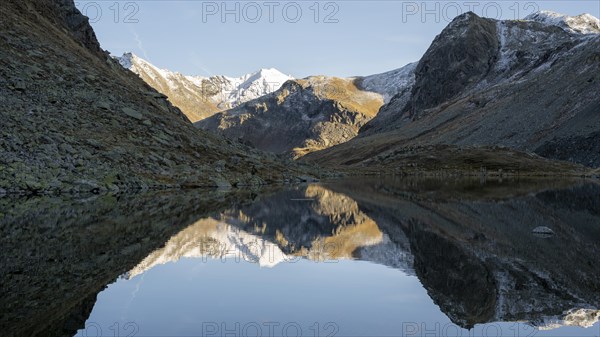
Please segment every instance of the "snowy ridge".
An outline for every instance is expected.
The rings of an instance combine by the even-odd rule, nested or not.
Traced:
[[[171,72],[167,70],[158,68],[147,61],[138,57],[132,53],[126,53],[121,57],[116,58],[123,67],[132,71],[138,74],[143,71],[155,80],[159,76],[165,79],[172,79],[177,76],[177,73]]]
[[[592,15],[587,13],[576,16],[570,16],[550,11],[540,11],[529,15],[524,19],[526,20],[539,22],[547,25],[551,25],[560,27],[570,32],[584,34],[600,34],[600,20]]]
[[[551,330],[566,326],[571,326],[585,328],[593,327],[600,319],[600,310],[590,309],[574,309],[566,312],[563,317],[547,317],[541,322],[534,325],[540,330]]]
[[[221,101],[226,102],[226,108],[231,108],[278,90],[286,81],[294,79],[293,77],[284,74],[272,67],[267,69],[261,69],[253,73],[247,74],[237,78],[224,76],[218,76],[209,78],[197,77],[187,77],[191,80],[197,83],[206,80],[222,84],[219,96]]]
[[[230,259],[234,262],[247,262],[254,263],[261,267],[272,268],[284,262],[294,262],[301,258],[317,261],[355,259],[383,265],[403,271],[406,275],[415,275],[413,264],[414,259],[409,249],[398,246],[386,235],[375,237],[369,237],[359,233],[339,233],[341,241],[326,241],[325,237],[319,238],[311,244],[314,249],[309,249],[300,254],[289,255],[284,252],[276,242],[267,239],[258,234],[252,234],[237,227],[212,218],[208,218],[199,221],[183,230],[174,236],[161,248],[153,252],[123,276],[130,279],[160,265],[176,262],[183,258],[222,259]],[[323,249],[327,245],[338,248],[330,252]],[[352,248],[347,255],[343,248],[347,246]],[[359,256],[352,256],[355,249]]]
[[[596,35],[586,35],[578,34],[574,36],[568,33],[574,33],[567,29],[561,34],[545,29],[532,29],[528,26],[517,25],[513,20],[496,21],[499,44],[498,58],[493,69],[497,78],[489,78],[479,84],[475,89],[481,89],[491,84],[496,84],[500,82],[514,81],[525,72],[547,70],[558,59],[567,57],[577,48],[589,42]],[[536,18],[531,22],[551,18],[562,18],[558,21],[548,19],[544,24],[558,25],[569,17],[554,13],[554,16],[541,16],[541,12],[527,16]],[[576,42],[577,46],[571,50],[562,51],[557,47],[566,42]],[[540,55],[550,55],[546,60],[540,60]]]
[[[124,276],[130,279],[147,271],[156,266],[178,261],[182,258],[233,258],[237,261],[246,261],[257,264],[262,267],[273,267],[282,262],[288,260],[288,256],[276,245],[258,236],[247,233],[237,228],[216,221],[212,219],[208,219],[199,221],[171,238],[164,247],[153,252]]]
[[[415,82],[415,70],[419,62],[415,62],[406,65],[404,67],[387,72],[368,76],[362,78],[361,87],[364,90],[375,92],[383,95],[386,105],[390,101],[393,96],[407,88],[412,87]]]
[[[251,100],[275,91],[281,87],[286,81],[294,79],[292,76],[286,75],[273,68],[263,69],[238,77],[221,76],[221,75],[208,77],[198,76],[189,76],[156,67],[149,62],[132,53],[126,53],[120,57],[116,57],[117,61],[125,68],[130,70],[139,75],[144,74],[154,81],[166,83],[171,91],[177,92],[182,87],[203,94],[210,92],[210,97],[216,106],[222,110],[229,109]]]

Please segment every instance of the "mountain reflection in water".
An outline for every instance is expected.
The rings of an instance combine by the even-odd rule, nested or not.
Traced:
[[[105,312],[122,311],[121,290],[144,281],[159,284],[161,291],[140,291],[136,300],[161,302],[162,310],[183,318],[185,311],[163,298],[170,288],[186,288],[186,281],[176,276],[189,271],[191,261],[204,268],[199,274],[210,272],[216,283],[209,284],[229,303],[237,304],[234,290],[227,290],[225,284],[255,282],[262,297],[281,290],[292,298],[286,306],[271,308],[272,312],[290,313],[289,322],[301,315],[303,297],[318,297],[342,304],[378,289],[360,289],[360,284],[379,284],[382,297],[393,288],[400,293],[387,295],[392,299],[416,291],[407,284],[415,284],[429,299],[402,299],[425,313],[421,320],[429,329],[441,313],[459,329],[474,329],[496,322],[522,322],[537,335],[599,335],[600,273],[598,266],[600,230],[600,186],[592,183],[567,181],[508,181],[501,182],[369,179],[305,185],[280,191],[242,192],[231,194],[184,191],[128,196],[104,196],[86,200],[46,198],[19,200],[0,199],[0,219],[2,239],[2,291],[0,329],[8,335],[84,335],[83,327],[99,320],[118,322],[122,317],[101,317]],[[424,335],[428,332],[413,319],[410,324],[391,326],[405,318],[395,316],[395,322],[382,322],[397,304],[393,302],[375,305],[365,299],[363,308],[335,308],[372,335]],[[319,331],[323,334],[354,335],[359,332],[343,321],[335,321],[337,330]],[[243,313],[244,322],[268,322],[259,302],[256,310]],[[264,281],[265,275],[276,279],[283,274],[295,276],[288,285]],[[139,323],[137,335],[151,335],[173,330],[155,331]],[[319,291],[308,285],[318,273],[325,283]],[[551,228],[553,235],[538,236],[532,231],[540,226]],[[389,284],[387,274],[393,272],[407,286]],[[201,278],[191,285],[198,289],[209,287]],[[337,278],[351,270],[351,280]],[[513,336],[516,332],[508,328],[500,334]],[[239,262],[214,265],[215,260]],[[113,334],[105,325],[103,334]],[[155,325],[175,323],[157,321]],[[204,333],[190,328],[197,335]]]

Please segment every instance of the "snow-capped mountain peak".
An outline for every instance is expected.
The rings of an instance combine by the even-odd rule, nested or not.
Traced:
[[[158,67],[130,52],[115,58],[123,67],[135,73],[150,85],[167,96],[177,106],[194,122],[212,115],[217,112],[235,107],[243,103],[276,91],[287,81],[293,79],[291,75],[287,75],[274,68],[266,68],[238,77],[232,77],[221,75],[207,77],[203,76],[189,76]],[[190,103],[195,101],[202,102],[202,106]]]
[[[583,34],[600,34],[600,20],[592,15],[587,13],[575,16],[570,16],[550,11],[540,11],[529,15],[524,19],[526,20],[539,22],[547,25],[551,25],[560,27],[568,31]]]
[[[261,77],[270,78],[285,77],[289,77],[278,70],[274,68],[261,68],[261,69],[253,74],[254,75],[258,75]]]
[[[237,90],[231,91],[229,99],[231,103],[232,107],[236,106],[242,103],[262,96],[275,91],[279,89],[286,81],[294,79],[292,76],[286,75],[274,68],[264,68],[253,73],[237,78],[230,79],[233,84],[237,86]]]

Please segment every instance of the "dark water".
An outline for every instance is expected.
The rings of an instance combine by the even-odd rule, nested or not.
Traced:
[[[184,191],[126,196],[97,196],[84,199],[60,198],[0,199],[1,268],[0,331],[7,336],[370,336],[600,336],[600,185],[582,181],[487,181],[386,180],[372,179],[313,184],[281,190],[244,191],[239,193]]]

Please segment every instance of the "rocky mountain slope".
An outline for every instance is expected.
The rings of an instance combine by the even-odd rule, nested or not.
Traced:
[[[576,33],[589,34],[596,34],[600,33],[600,20],[592,15],[587,13],[576,16],[569,16],[550,11],[541,11],[529,15],[524,19],[526,20],[539,22],[547,25],[560,27],[567,31]]]
[[[600,233],[593,225],[598,218],[597,185],[563,181],[554,185],[548,181],[488,183],[482,187],[478,179],[471,181],[400,180],[372,179],[343,181],[323,186],[314,185],[277,193],[262,199],[255,205],[245,205],[226,211],[218,217],[201,220],[172,237],[164,247],[154,252],[128,273],[131,278],[160,264],[176,261],[183,257],[210,258],[237,258],[269,267],[301,257],[314,260],[331,259],[356,259],[385,265],[418,277],[435,303],[458,326],[469,329],[478,324],[497,322],[525,322],[539,329],[547,330],[565,326],[590,327],[600,319],[597,273],[594,257],[598,252],[597,238]],[[531,231],[537,226],[551,226],[554,234],[542,238]]]
[[[257,264],[261,267],[274,267],[281,263],[296,261],[301,258],[319,261],[327,261],[358,258],[383,264],[400,269],[409,274],[413,274],[411,257],[406,250],[408,243],[402,248],[379,230],[376,223],[360,211],[356,202],[342,194],[336,193],[317,185],[310,185],[294,191],[287,191],[276,193],[260,200],[271,207],[264,208],[250,205],[230,210],[218,216],[200,220],[170,238],[163,248],[157,250],[149,255],[127,274],[127,278],[132,278],[160,265],[177,261],[183,258],[210,258],[221,259],[228,258]],[[311,198],[312,202],[306,200],[290,202],[290,198]]]
[[[275,69],[263,69],[237,78],[224,76],[213,76],[209,77],[195,76],[188,76],[157,67],[145,60],[131,53],[127,53],[120,57],[116,58],[122,66],[134,72],[147,83],[161,93],[168,97],[169,101],[177,107],[193,122],[209,117],[217,112],[232,108],[242,103],[262,96],[277,90],[288,80],[293,79],[292,77],[284,74]]]
[[[600,282],[598,262],[600,232],[597,224],[600,219],[600,186],[579,181],[542,180],[490,181],[482,185],[478,178],[470,181],[405,179],[342,180],[322,186],[313,184],[271,194],[240,190],[233,193],[186,191],[170,191],[78,198],[67,196],[11,199],[0,197],[0,242],[4,252],[0,257],[0,327],[6,336],[73,336],[89,317],[99,293],[119,277],[133,277],[157,265],[185,257],[222,257],[231,252],[237,257],[271,266],[286,259],[352,258],[387,265],[419,278],[432,300],[457,325],[468,328],[475,324],[493,322],[526,322],[542,329],[551,329],[566,325],[586,327],[597,323],[600,318]],[[549,237],[539,237],[531,231],[538,226],[550,226],[554,233]]]
[[[600,233],[595,225],[598,221],[600,206],[595,196],[600,190],[599,185],[578,183],[563,186],[546,183],[539,186],[524,184],[506,189],[501,186],[507,183],[489,183],[483,190],[479,180],[461,182],[464,193],[456,193],[461,190],[447,181],[375,180],[369,182],[353,180],[329,186],[333,191],[344,194],[356,201],[362,211],[376,222],[383,233],[403,232],[409,243],[408,251],[414,261],[414,271],[432,299],[455,324],[470,329],[476,324],[502,321],[511,322],[526,322],[540,329],[553,329],[563,325],[587,327],[597,323],[600,318],[596,261],[592,257],[597,255],[599,248],[596,241]],[[531,231],[538,226],[551,226],[554,234],[550,237],[538,237]]]
[[[288,81],[278,90],[271,94],[245,103],[233,109],[222,112],[194,124],[200,128],[221,134],[231,139],[239,140],[249,145],[269,152],[290,154],[296,157],[348,141],[358,134],[358,130],[376,115],[382,105],[398,92],[412,85],[414,78],[413,74],[416,64],[410,64],[402,68],[386,73],[364,77],[342,78],[315,76],[299,80]]]
[[[160,249],[168,238],[214,212],[226,209],[232,205],[249,202],[256,196],[254,191],[240,189],[230,193],[197,190],[159,191],[113,195],[106,194],[96,197],[48,196],[12,198],[0,198],[0,244],[2,251],[0,258],[0,328],[4,337],[17,336],[74,336],[88,318],[96,301],[98,293],[134,267],[154,251]]]
[[[414,86],[395,95],[376,117],[362,129],[358,137],[345,144],[310,155],[306,159],[333,166],[371,166],[377,163],[376,157],[384,157],[393,162],[397,155],[417,146],[453,146],[459,149],[471,146],[501,146],[517,151],[534,152],[547,158],[565,160],[589,166],[600,166],[600,153],[597,146],[600,142],[600,100],[597,94],[600,87],[600,35],[596,33],[598,20],[588,15],[572,18],[546,13],[531,15],[528,20],[504,21],[482,18],[472,13],[466,13],[458,17],[436,38],[416,67]]]
[[[23,1],[9,0],[0,7],[0,110],[2,125],[0,132],[0,194],[15,192],[38,193],[52,191],[94,191],[187,186],[222,186],[265,183],[294,177],[282,173],[285,166],[289,165],[195,128],[182,113],[136,75],[124,69],[101,50],[87,19],[75,8],[72,0],[29,0]]]

